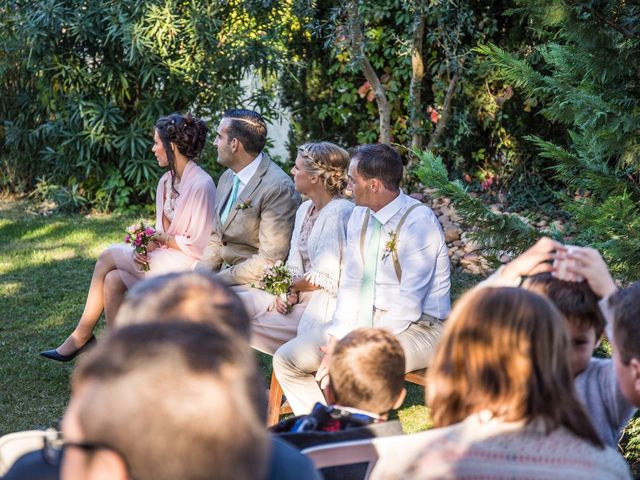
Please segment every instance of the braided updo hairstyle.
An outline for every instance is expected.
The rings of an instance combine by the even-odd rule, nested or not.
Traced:
[[[175,166],[175,156],[171,144],[175,145],[179,152],[190,160],[193,160],[198,157],[204,148],[208,130],[206,123],[202,120],[192,116],[190,113],[183,115],[177,113],[173,113],[167,116],[161,117],[156,121],[155,128],[163,144],[167,157],[169,168],[172,174],[171,186],[174,193],[179,194],[174,186],[176,173]]]
[[[323,141],[317,143],[309,142],[304,144],[298,148],[299,155],[303,160],[305,168],[309,174],[317,176],[321,178],[325,190],[333,197],[343,195],[347,185],[347,171],[350,159],[349,154],[346,150],[332,143]]]

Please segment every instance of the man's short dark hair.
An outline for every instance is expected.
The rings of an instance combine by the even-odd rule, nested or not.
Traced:
[[[117,329],[80,361],[73,375],[73,387],[81,391],[78,418],[86,442],[105,445],[117,452],[127,464],[132,477],[140,480],[199,479],[203,478],[246,479],[259,478],[266,468],[269,444],[260,413],[264,404],[264,387],[259,376],[255,358],[244,340],[207,325],[182,321],[176,322],[132,325]]]
[[[265,121],[261,115],[254,111],[246,109],[231,109],[224,112],[223,118],[230,119],[228,130],[227,132],[229,141],[234,138],[237,138],[243,146],[246,152],[257,156],[263,149],[266,143],[267,133],[267,126]]]
[[[119,311],[116,320],[116,325],[122,325],[179,320],[209,324],[217,328],[224,328],[236,333],[248,340],[250,336],[250,321],[241,300],[229,286],[215,277],[196,272],[181,272],[156,276],[135,284],[128,292],[124,302]]]
[[[380,180],[387,190],[398,191],[403,174],[403,164],[402,157],[396,149],[386,144],[366,144],[357,147],[352,150],[352,159],[357,160],[357,172],[366,179],[376,179]]]
[[[623,364],[628,365],[632,358],[640,359],[640,282],[636,282],[625,289],[620,290],[612,296],[609,302],[614,312],[614,320],[613,324],[614,330],[614,343]]]

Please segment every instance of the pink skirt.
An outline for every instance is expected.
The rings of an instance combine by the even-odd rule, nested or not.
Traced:
[[[147,272],[140,270],[141,266],[133,261],[133,247],[127,244],[113,244],[106,248],[105,252],[111,255],[123,281],[127,288],[131,288],[134,284],[146,278],[173,272],[188,271],[193,270],[198,260],[189,256],[178,250],[166,247],[160,247],[152,251],[149,255],[149,265],[150,269]]]
[[[240,296],[251,320],[251,347],[266,354],[272,355],[283,344],[296,337],[299,322],[313,292],[300,292],[300,302],[293,306],[292,311],[286,315],[282,315],[275,310],[268,310],[272,303],[274,296],[262,290],[244,287],[233,287],[234,291]]]

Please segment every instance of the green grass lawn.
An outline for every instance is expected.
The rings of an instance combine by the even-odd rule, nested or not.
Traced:
[[[43,217],[28,212],[23,203],[0,200],[0,313],[0,435],[15,431],[55,426],[61,417],[70,394],[69,379],[74,363],[62,364],[44,359],[38,355],[38,351],[56,347],[72,331],[82,311],[86,292],[95,262],[100,252],[108,245],[122,240],[124,228],[135,219],[110,216],[77,217],[57,216]],[[429,428],[428,410],[424,407],[424,390],[420,387],[408,384],[408,395],[403,407],[396,413],[407,433]],[[630,428],[626,454],[633,465],[640,457],[640,422],[636,421],[635,428]],[[454,298],[479,281],[479,277],[463,273],[455,273],[452,280]],[[269,356],[259,354],[258,359],[267,383],[271,372]]]

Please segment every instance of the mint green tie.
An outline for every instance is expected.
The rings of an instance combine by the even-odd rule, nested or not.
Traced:
[[[366,248],[364,257],[363,274],[360,293],[360,298],[358,314],[358,325],[362,327],[373,327],[373,321],[374,300],[375,286],[375,281],[379,251],[379,243],[382,224],[374,217],[372,217],[370,236]]]
[[[234,175],[232,191],[224,210],[221,215],[221,220],[222,224],[224,224],[230,212],[233,205],[237,199],[240,181],[239,177],[236,175]]]

